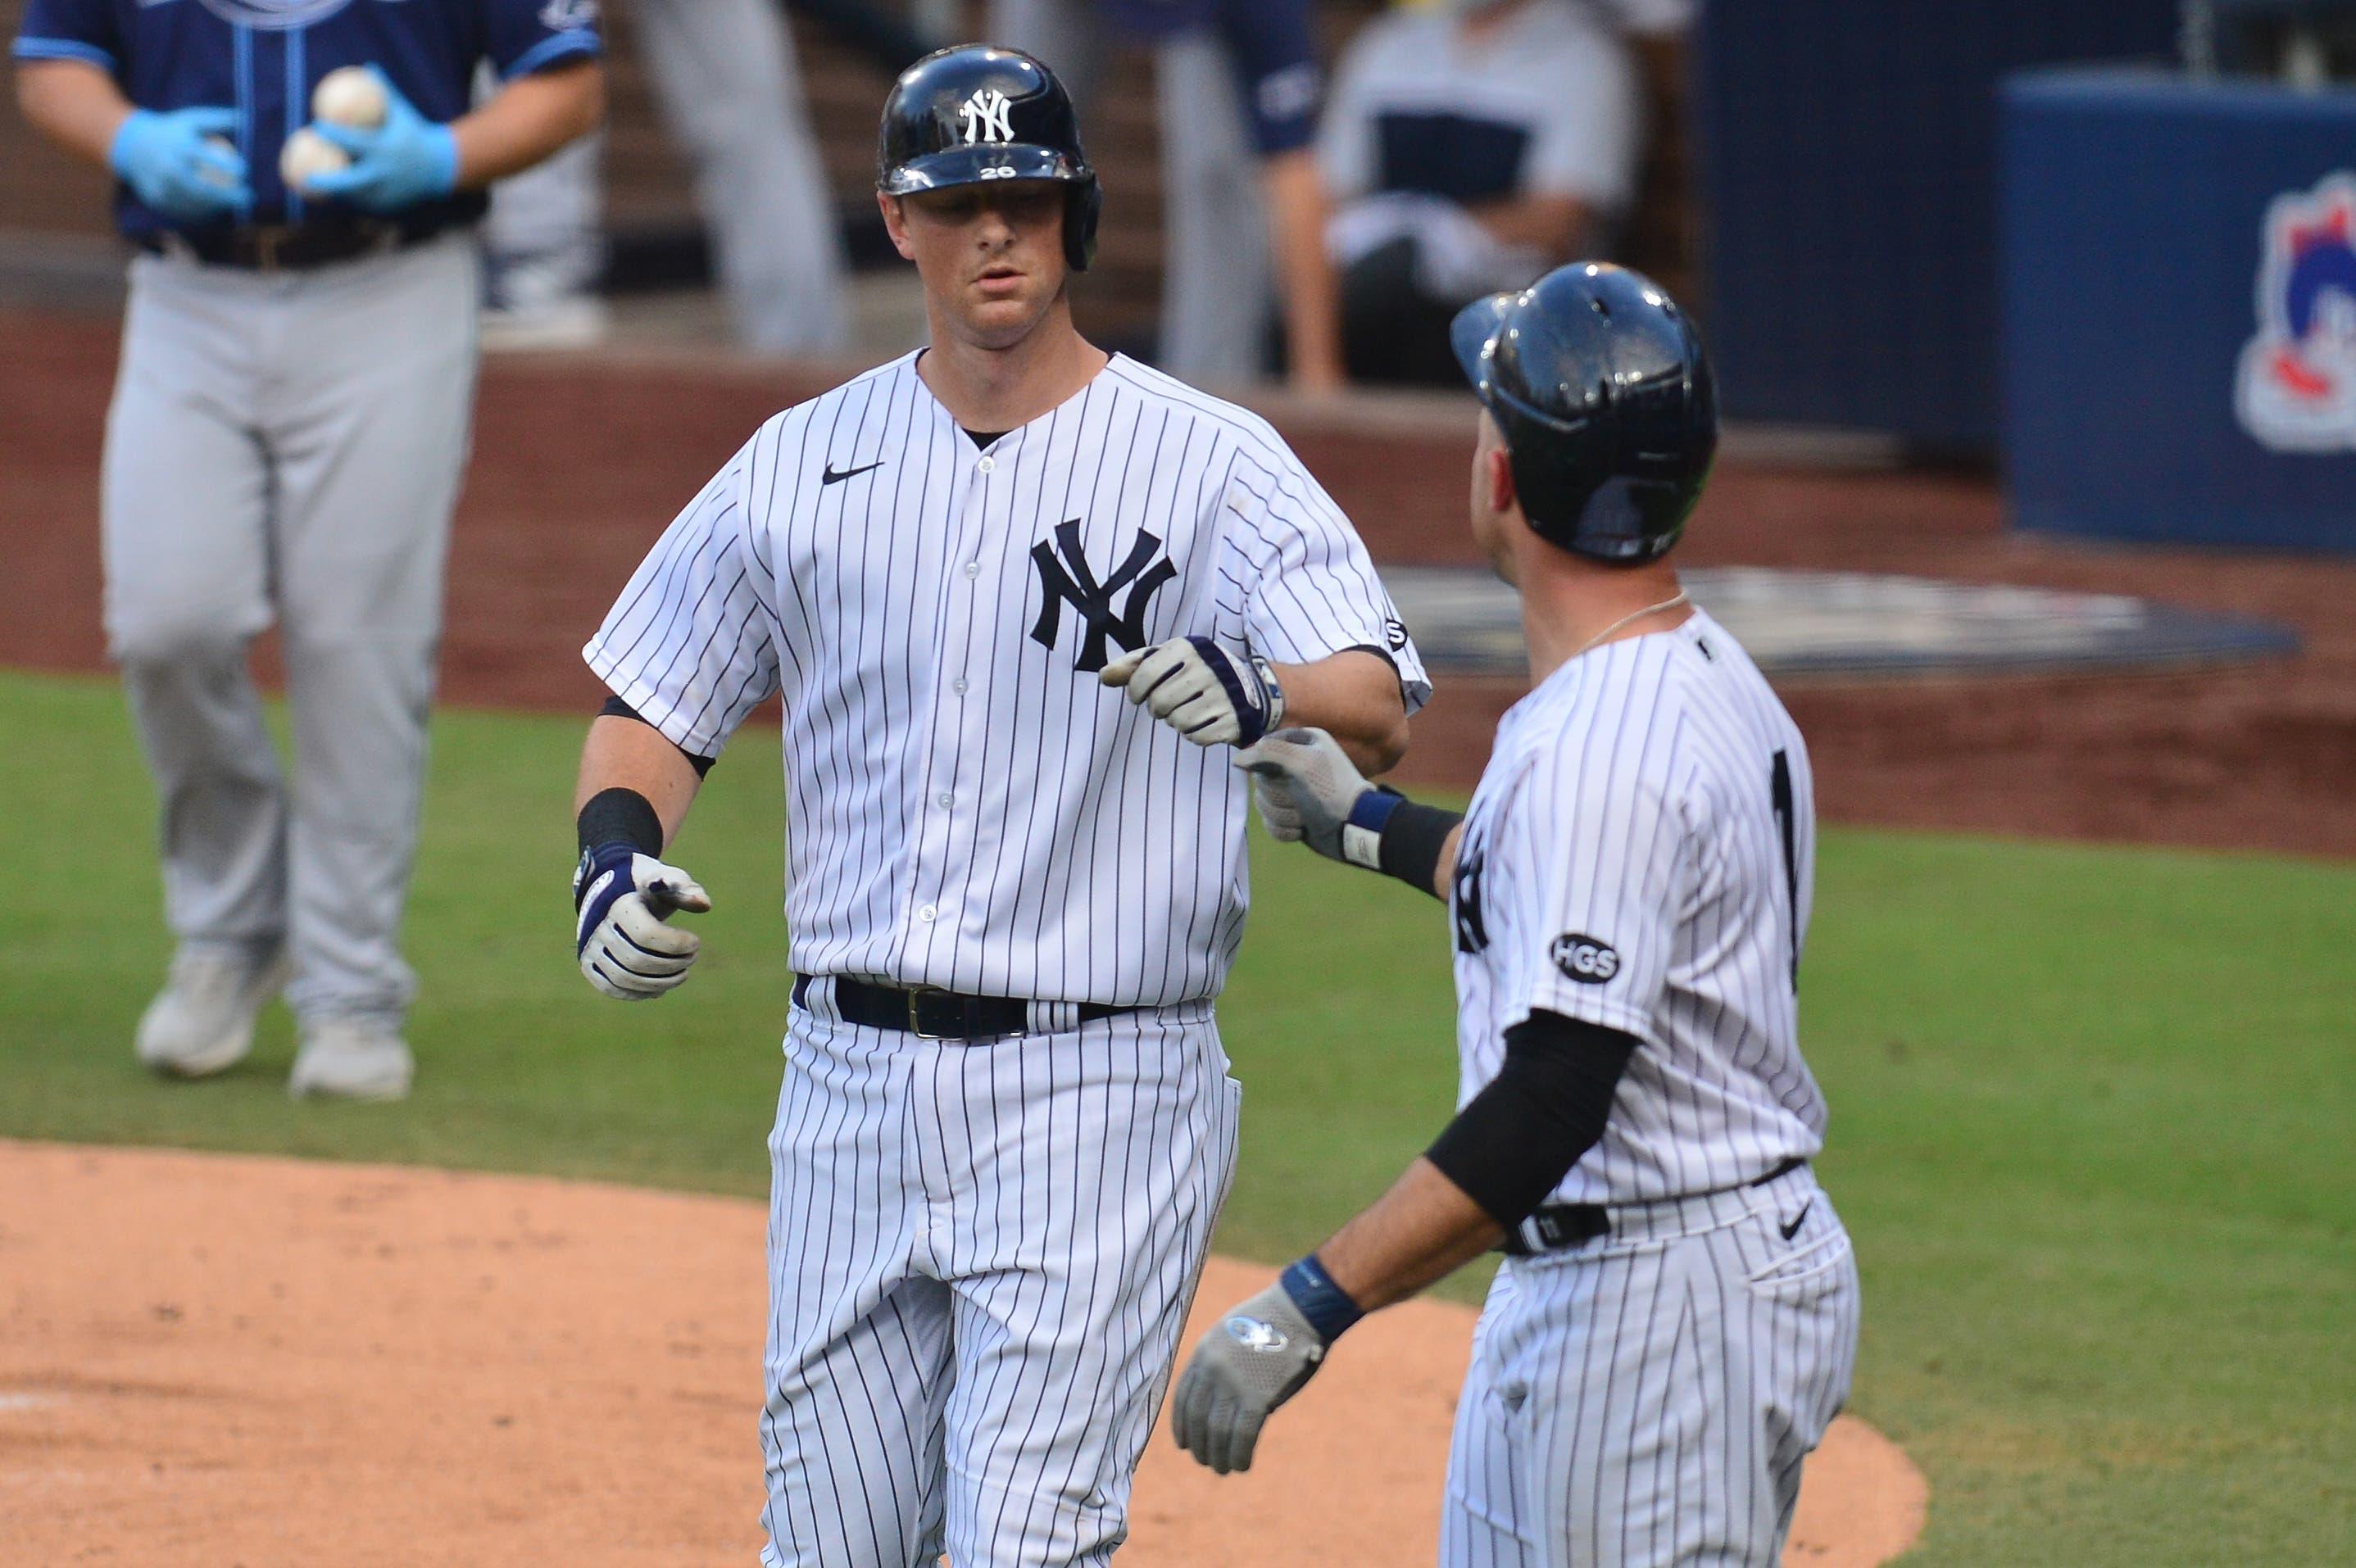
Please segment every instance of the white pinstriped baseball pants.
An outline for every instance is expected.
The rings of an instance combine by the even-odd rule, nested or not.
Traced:
[[[837,1022],[823,979],[793,1014],[772,1157],[771,1303],[761,1435],[768,1474],[764,1568],[912,1568],[947,1554],[964,1568],[1052,1568],[1107,1563],[1126,1535],[1130,1479],[1158,1407],[1235,1159],[1238,1099],[1207,1003],[1138,1012],[1071,1029],[976,1043],[935,1040]]]
[[[1499,1273],[1478,1328],[1453,1440],[1440,1557],[1446,1568],[1772,1568],[1791,1522],[1804,1462],[1847,1397],[1855,1358],[1860,1291],[1849,1239],[1827,1200],[1804,1167],[1761,1187],[1613,1212],[1613,1234],[1565,1253],[1510,1261]]]

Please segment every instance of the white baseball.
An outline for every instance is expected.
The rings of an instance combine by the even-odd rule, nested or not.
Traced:
[[[307,125],[294,132],[284,144],[279,163],[281,175],[288,187],[300,191],[307,188],[310,181],[319,176],[348,167],[351,160],[347,153]]]
[[[382,83],[373,72],[363,67],[343,67],[328,73],[316,87],[311,103],[315,120],[358,129],[374,129],[382,126],[387,117],[387,96]]]

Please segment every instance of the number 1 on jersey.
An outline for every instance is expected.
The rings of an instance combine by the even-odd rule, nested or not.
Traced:
[[[1793,987],[1796,991],[1798,952],[1797,884],[1794,791],[1787,752],[1780,748],[1773,752],[1771,774],[1771,794],[1773,812],[1777,820],[1786,876],[1791,944],[1790,966]]]

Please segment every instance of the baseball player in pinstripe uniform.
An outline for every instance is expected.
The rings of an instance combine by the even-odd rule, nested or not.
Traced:
[[[1211,1014],[1244,918],[1246,787],[1227,760],[1287,715],[1323,726],[1365,767],[1389,766],[1429,686],[1352,528],[1264,421],[1084,341],[1072,327],[1065,289],[1087,260],[1098,197],[1061,85],[1029,56],[974,46],[932,55],[900,77],[884,112],[882,209],[926,289],[930,346],[770,420],[664,534],[585,651],[616,701],[593,725],[581,772],[577,952],[590,982],[616,997],[658,997],[686,978],[697,939],[665,917],[710,906],[690,875],[662,859],[710,760],[755,704],[780,692],[790,827],[787,911],[796,982],[773,1156],[765,1564],[811,1565],[1103,1563],[1125,1537],[1128,1492],[1233,1164],[1237,1099]]]
[[[1849,1240],[1806,1163],[1820,1149],[1826,1107],[1796,1046],[1796,970],[1812,894],[1813,795],[1802,737],[1756,667],[1727,631],[1687,603],[1665,558],[1698,495],[1716,442],[1711,381],[1697,339],[1674,304],[1640,276],[1585,263],[1470,307],[1456,320],[1455,347],[1484,404],[1472,475],[1472,533],[1521,597],[1536,688],[1502,720],[1492,758],[1464,818],[1370,787],[1330,738],[1304,729],[1277,731],[1244,756],[1271,831],[1446,898],[1454,919],[1462,1086],[1459,1115],[1385,1197],[1204,1337],[1180,1384],[1172,1418],[1178,1441],[1216,1471],[1248,1468],[1262,1423],[1312,1374],[1341,1331],[1494,1247],[1507,1251],[1477,1331],[1454,1435],[1440,1555],[1445,1568],[1774,1563],[1789,1525],[1803,1463],[1847,1393],[1859,1296]]]

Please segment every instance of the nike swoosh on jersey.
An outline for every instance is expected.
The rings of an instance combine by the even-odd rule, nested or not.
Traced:
[[[829,464],[823,470],[821,481],[822,487],[872,470],[883,465],[883,459],[863,466],[838,471]]]
[[[1813,1199],[1788,1222],[1779,1227],[1782,1236],[1788,1241],[1793,1238],[1812,1207]]]

